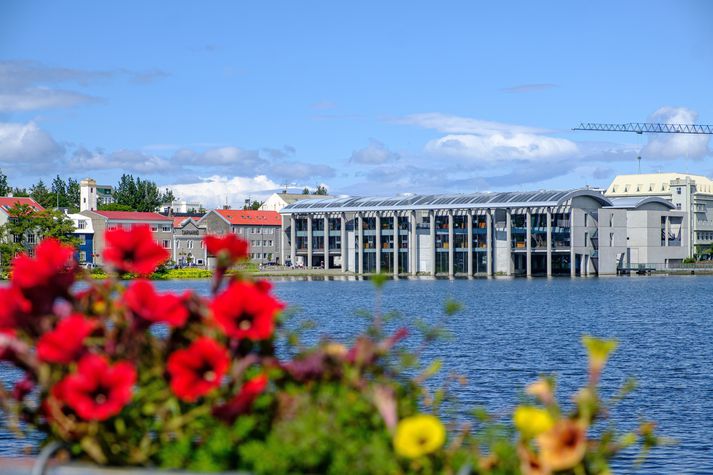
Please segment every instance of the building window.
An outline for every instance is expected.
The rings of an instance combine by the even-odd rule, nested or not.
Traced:
[[[187,241],[186,245],[187,249],[193,249],[193,244],[194,244],[192,240],[191,241]]]
[[[205,247],[204,241],[201,240],[200,244],[200,248],[202,249],[206,248]]]
[[[117,229],[117,225],[113,224],[109,224],[111,225],[108,225],[107,229],[109,230],[113,230]]]
[[[203,259],[197,259],[196,262],[197,265],[203,265],[204,263]]]
[[[13,237],[14,244],[15,243],[21,243],[22,241],[22,235],[18,234],[14,234]]]
[[[33,244],[36,242],[35,235],[33,234],[28,234],[27,237],[27,241],[29,244]]]
[[[682,194],[682,188],[679,187],[675,190],[677,190],[677,194],[680,195]]]
[[[169,225],[163,225],[162,227],[162,231],[165,232],[171,232],[171,226]]]
[[[170,241],[168,240],[163,240],[162,243],[164,248],[166,249],[170,249],[171,247]]]
[[[158,226],[156,225],[151,225],[151,231],[154,232],[158,232]]]
[[[78,220],[77,224],[77,228],[81,230],[86,229],[86,221],[84,220]]]
[[[79,254],[79,259],[80,263],[82,263],[86,262],[86,252],[84,251],[80,251]]]
[[[80,234],[79,237],[79,241],[81,245],[87,244],[86,243],[86,235],[82,234]]]
[[[588,232],[585,232],[584,235],[584,241],[583,246],[587,246],[588,244],[588,239],[589,235]]]
[[[613,247],[614,237],[614,233],[609,233],[609,246],[612,247]]]
[[[683,209],[681,207],[681,203],[677,203],[676,206],[677,209],[679,210]]]

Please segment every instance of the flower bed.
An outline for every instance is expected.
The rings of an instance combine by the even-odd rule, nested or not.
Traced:
[[[349,344],[326,340],[313,347],[302,347],[298,333],[283,331],[284,305],[272,295],[268,282],[251,279],[233,268],[247,260],[247,243],[233,235],[206,238],[207,250],[218,258],[209,300],[190,292],[179,294],[157,292],[152,283],[140,277],[123,285],[120,278],[127,273],[148,275],[169,256],[154,242],[149,228],[107,231],[105,261],[112,265],[108,279],[95,281],[72,260],[73,249],[49,239],[36,248],[36,258],[21,255],[14,259],[11,286],[0,290],[0,359],[13,362],[25,375],[14,387],[0,387],[0,402],[12,428],[32,427],[47,435],[46,442],[61,442],[69,457],[99,464],[208,471],[245,470],[258,473],[607,473],[609,459],[636,443],[645,450],[657,443],[652,424],[643,424],[638,432],[617,435],[610,426],[602,427],[595,439],[591,430],[608,412],[596,388],[613,342],[591,338],[582,340],[589,351],[588,382],[574,397],[574,409],[566,414],[554,399],[554,380],[545,377],[527,386],[527,399],[514,410],[512,421],[496,421],[481,413],[469,420],[442,417],[447,388],[429,391],[423,382],[439,370],[439,363],[421,364],[420,351],[408,354],[398,343],[405,338],[419,338],[424,349],[443,333],[440,327],[421,326],[385,334],[382,315],[376,314],[362,334]],[[287,357],[278,358],[275,349],[279,340],[288,347]],[[168,332],[152,332],[154,325],[164,325]],[[456,304],[448,303],[446,314],[459,310]]]

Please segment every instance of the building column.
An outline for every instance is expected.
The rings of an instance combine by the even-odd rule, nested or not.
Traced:
[[[531,278],[532,274],[532,255],[531,242],[532,228],[531,219],[532,215],[531,212],[531,208],[528,207],[526,210],[526,276]]]
[[[340,236],[341,268],[342,272],[346,272],[348,268],[347,255],[347,242],[346,225],[346,217],[345,213],[341,213],[340,220]]]
[[[377,274],[381,272],[381,248],[382,244],[381,233],[381,215],[378,211],[376,212],[375,223],[376,230],[375,234],[376,250],[375,254],[376,268],[376,272]]]
[[[513,265],[512,258],[512,218],[510,209],[506,209],[506,230],[507,252],[508,260],[507,264],[506,275],[511,277],[512,273],[512,269]]]
[[[291,241],[290,252],[291,265],[294,266],[296,265],[296,221],[295,217],[292,213],[290,216],[290,237]]]
[[[665,220],[665,224],[664,228],[665,236],[665,246],[668,247],[669,245],[670,225],[670,217],[666,215]]]
[[[587,269],[588,259],[587,261],[587,256],[586,254],[582,254],[580,258],[580,262],[581,275],[584,276],[588,275]]]
[[[448,252],[448,273],[449,277],[454,277],[454,231],[453,227],[454,225],[454,221],[453,210],[448,210],[448,237],[449,241]]]
[[[576,255],[574,247],[574,209],[572,208],[570,209],[569,218],[570,242],[570,273],[571,277],[576,277]]]
[[[399,247],[400,231],[398,227],[398,216],[396,212],[394,212],[393,219],[393,250],[393,273],[396,278],[399,274],[399,255],[400,251]]]
[[[411,211],[409,215],[410,223],[410,234],[408,242],[409,250],[409,262],[410,270],[411,275],[416,276],[417,274],[419,264],[418,259],[417,224],[416,211]]]
[[[548,207],[546,212],[547,228],[546,241],[547,239],[547,255],[546,259],[547,271],[547,276],[550,277],[552,276],[552,228],[551,223],[552,215],[551,208]]]
[[[357,248],[358,260],[358,273],[363,275],[364,271],[364,243],[363,220],[363,215],[360,211],[357,216],[358,226],[358,244]]]
[[[467,270],[468,276],[472,276],[474,274],[473,263],[473,211],[468,209],[467,214]]]
[[[307,268],[312,268],[313,246],[313,238],[312,234],[313,224],[313,219],[311,214],[307,214]]]
[[[493,271],[494,267],[493,262],[493,242],[492,238],[493,228],[493,218],[491,209],[486,209],[486,265],[487,266],[486,273],[489,277],[493,275]]]
[[[329,269],[329,218],[326,213],[323,221],[324,233],[323,240],[324,238],[324,269],[327,270]]]
[[[435,213],[433,210],[429,210],[430,226],[430,234],[431,248],[432,250],[430,258],[431,266],[431,275],[436,276],[436,247],[435,249],[436,241],[435,218]]]

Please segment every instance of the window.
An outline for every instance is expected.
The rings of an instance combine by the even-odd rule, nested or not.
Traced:
[[[187,241],[186,244],[187,249],[193,249],[193,244],[195,243],[191,240],[189,241]]]
[[[677,203],[676,206],[677,209],[679,210],[683,209],[681,207],[681,203]]]
[[[612,212],[609,216],[609,227],[613,227],[613,223],[614,213]]]
[[[200,248],[202,249],[206,248],[205,247],[204,241],[201,240],[200,244]]]
[[[81,245],[87,244],[86,243],[86,235],[82,234],[80,234],[79,237],[79,241]]]
[[[124,223],[122,226],[124,229],[129,230],[132,228],[132,224],[130,223]]]
[[[611,247],[613,246],[614,238],[614,233],[610,233],[609,236],[609,246]]]
[[[165,232],[171,232],[171,225],[167,225],[165,223],[162,227],[162,231]]]
[[[27,241],[29,244],[33,244],[36,242],[36,238],[34,234],[28,234],[27,237]]]
[[[80,263],[86,262],[86,252],[84,251],[80,251],[79,254],[79,259]]]
[[[117,229],[117,225],[113,224],[109,224],[107,228],[109,230],[113,230]]]
[[[152,224],[151,227],[151,231],[154,232],[158,232],[158,226],[154,224]]]
[[[176,240],[176,249],[180,249],[180,245],[181,241],[180,240]]]
[[[163,239],[162,244],[165,249],[170,249],[171,247],[170,241],[168,240],[164,240]]]
[[[586,232],[584,234],[584,241],[583,245],[586,246],[588,245],[588,240],[589,234],[590,233]]]
[[[18,234],[14,234],[13,237],[14,244],[15,243],[21,243],[22,241],[22,235]]]
[[[77,224],[77,228],[80,230],[86,229],[86,220],[78,220]]]
[[[588,213],[585,213],[584,216],[584,225],[585,227],[588,226]]]
[[[197,259],[196,262],[197,265],[204,265],[204,263],[203,259]]]
[[[680,195],[682,194],[682,189],[681,187],[677,187],[677,194]]]

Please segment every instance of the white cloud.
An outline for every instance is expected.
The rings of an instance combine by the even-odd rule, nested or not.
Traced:
[[[50,134],[39,128],[33,121],[25,124],[19,123],[0,123],[0,163],[8,163],[16,165],[33,165],[57,158],[64,152],[64,148],[57,143]]]
[[[216,175],[206,178],[199,182],[174,185],[167,185],[179,199],[199,202],[208,209],[220,207],[227,202],[234,207],[243,203],[245,199],[249,197],[253,199],[262,200],[281,187],[280,185],[263,175],[252,177],[235,177],[231,178]]]
[[[706,135],[672,134],[650,134],[648,142],[642,150],[642,157],[654,159],[700,159],[711,154],[711,149],[709,148],[710,136]],[[682,107],[662,107],[652,114],[649,119],[650,122],[659,122],[669,124],[693,124],[697,122],[698,112]]]
[[[360,149],[354,151],[350,158],[350,162],[369,165],[376,165],[398,160],[401,156],[399,154],[390,150],[381,142],[372,139],[367,147]]]
[[[505,134],[542,134],[552,132],[546,129],[482,120],[466,117],[456,116],[438,113],[421,113],[407,116],[393,120],[397,123],[418,126],[424,128],[433,129],[443,133],[456,134],[471,134],[482,135]]]
[[[143,173],[152,173],[167,172],[172,170],[171,162],[164,158],[154,155],[148,155],[138,151],[124,149],[109,153],[104,153],[102,150],[90,151],[84,148],[78,148],[73,154],[69,164],[69,169],[79,171],[89,171],[96,170],[117,169],[128,172]]]
[[[535,160],[546,158],[578,155],[578,149],[577,144],[569,140],[532,134],[518,133],[510,135],[498,133],[487,135],[451,134],[426,143],[426,149],[429,153],[464,159],[468,161],[481,161],[485,162],[509,160]]]

